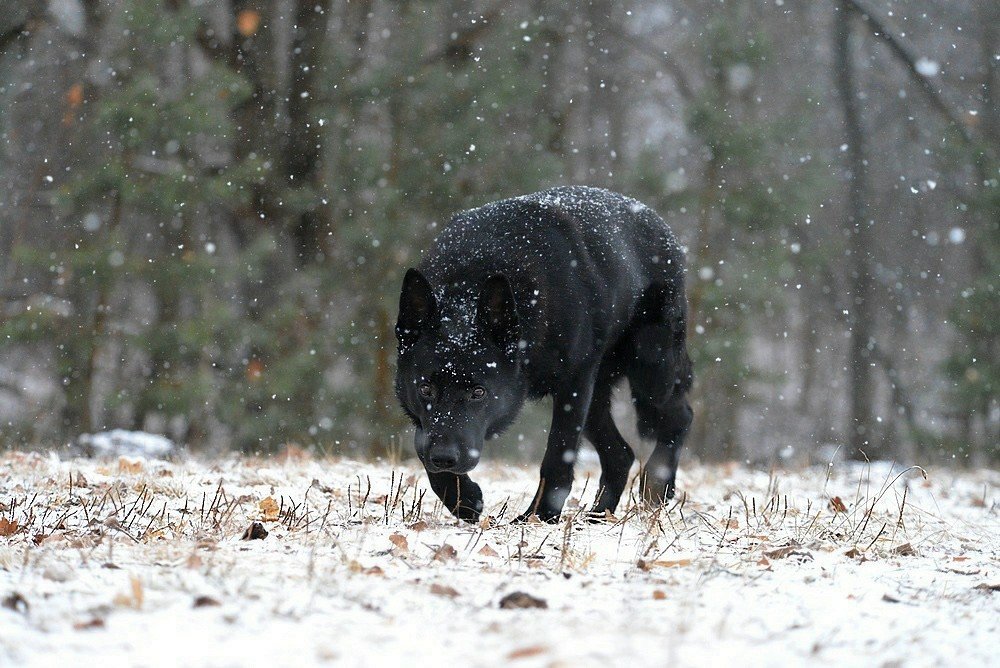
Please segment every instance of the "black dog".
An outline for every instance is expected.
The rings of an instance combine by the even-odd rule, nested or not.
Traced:
[[[525,399],[553,396],[553,417],[534,501],[520,519],[535,514],[544,521],[557,521],[570,488],[581,433],[595,446],[603,468],[594,513],[616,509],[635,455],[612,421],[610,398],[615,383],[624,376],[629,380],[641,435],[657,439],[655,448],[640,476],[643,498],[656,504],[673,497],[679,451],[693,416],[685,397],[693,379],[687,351],[683,253],[669,228],[655,212],[635,200],[605,190],[586,187],[561,187],[506,200],[457,214],[436,241],[420,268],[405,273],[396,332],[400,344],[395,393],[416,427],[415,446],[434,490],[449,510],[462,519],[476,521],[483,508],[481,488],[467,476],[478,462],[485,439],[501,433],[516,417]]]

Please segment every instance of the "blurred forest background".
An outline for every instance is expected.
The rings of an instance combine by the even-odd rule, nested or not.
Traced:
[[[638,197],[661,213],[688,247],[696,422],[687,452],[708,459],[824,459],[836,450],[849,457],[997,464],[999,435],[1000,162],[1000,4],[994,0],[647,0],[570,3],[539,0],[4,0],[0,31],[0,446],[41,448],[69,443],[81,433],[120,427],[163,433],[193,449],[273,451],[290,442],[336,453],[381,456],[413,447],[392,393],[395,317],[401,276],[454,211],[567,182],[604,186]],[[544,444],[544,411],[536,408],[496,449],[525,458]]]

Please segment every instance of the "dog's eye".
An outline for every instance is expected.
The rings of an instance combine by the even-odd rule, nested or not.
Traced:
[[[486,393],[486,389],[480,386],[475,386],[472,390],[470,394],[470,398],[475,401],[481,400],[485,397]]]
[[[430,384],[425,382],[426,383],[421,383],[418,387],[418,391],[421,396],[425,398],[431,398],[433,395],[433,389]]]

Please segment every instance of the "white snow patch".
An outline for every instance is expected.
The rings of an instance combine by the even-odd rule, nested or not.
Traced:
[[[121,456],[138,457],[153,459],[166,457],[174,452],[175,444],[169,439],[163,436],[145,432],[118,429],[94,434],[84,434],[79,437],[78,442],[84,452],[92,456],[105,457]]]

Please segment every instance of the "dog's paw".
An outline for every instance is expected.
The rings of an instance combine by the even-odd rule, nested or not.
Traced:
[[[542,523],[553,524],[558,523],[561,515],[561,511],[546,511],[540,509],[536,510],[529,510],[517,516],[512,522],[514,524],[544,524]]]

